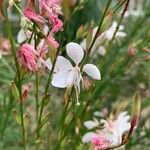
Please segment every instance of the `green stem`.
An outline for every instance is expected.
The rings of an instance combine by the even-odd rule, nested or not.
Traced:
[[[120,3],[119,1],[118,4],[117,3],[116,7],[113,11],[113,14],[115,14],[115,12],[127,1],[125,0]]]
[[[129,3],[130,0],[127,0],[126,4],[121,14],[121,16],[119,20],[118,24],[116,28],[112,38],[110,42],[109,43],[108,50],[109,50],[116,36],[117,31],[119,30],[119,27],[124,17],[125,13],[127,10]]]
[[[103,14],[99,24],[98,28],[94,37],[89,47],[88,49],[87,47],[87,54],[84,60],[83,61],[83,65],[84,63],[85,62],[89,59],[89,55],[91,51],[91,50],[95,43],[98,36],[100,36],[100,32],[102,24],[106,15],[110,5],[112,1],[113,0],[108,0],[108,1]],[[82,64],[81,67],[82,69]]]
[[[38,123],[38,119],[39,113],[38,112],[39,108],[38,105],[39,107],[38,101],[39,103],[39,80],[38,73],[36,73],[36,82],[35,80],[36,88],[36,92],[35,96],[36,100],[36,115],[37,125]]]
[[[12,111],[12,109],[14,105],[13,101],[14,103],[13,98],[10,94],[10,99],[9,103],[6,114],[6,118],[5,118],[3,126],[1,130],[1,138],[3,141],[4,134],[7,127],[8,122],[9,118],[10,114],[9,116],[11,109]]]
[[[16,68],[17,78],[18,79],[17,82],[17,86],[19,90],[20,98],[20,106],[21,122],[21,127],[22,131],[23,141],[24,150],[26,149],[26,144],[25,131],[24,126],[23,111],[23,103],[21,102],[22,98],[22,86],[20,73],[19,66],[16,55],[16,51],[15,40],[14,41],[12,30],[11,25],[9,21],[7,13],[7,8],[5,11],[5,21],[8,35],[11,45],[12,54],[14,58]]]
[[[38,125],[38,121],[39,111],[38,113],[39,109],[39,79],[38,72],[36,72],[35,83],[35,92],[36,106],[36,115],[37,127]],[[35,43],[34,47],[36,51],[38,43],[37,42],[38,38],[36,33],[34,33],[34,30],[32,33],[29,41],[31,41],[34,34],[34,39]],[[33,28],[35,31],[36,26],[34,23]]]
[[[48,78],[48,82],[47,82],[44,94],[45,95],[42,99],[41,108],[40,109],[38,123],[37,134],[38,132],[37,136],[37,140],[40,136],[41,121],[43,112],[45,99],[46,99],[46,95],[47,95],[50,83],[51,79],[51,77],[53,73],[55,66],[58,54],[59,54],[59,50],[61,49],[57,49],[56,56],[52,66],[52,70],[51,70]]]
[[[59,124],[61,127],[60,132],[60,136],[57,144],[56,145],[55,149],[54,147],[55,150],[59,149],[60,146],[62,141],[65,134],[64,127],[67,113],[67,110],[69,105],[69,101],[68,101],[65,108],[64,109],[62,115],[61,120]],[[69,98],[71,95],[70,93],[70,95]],[[70,101],[70,98],[69,99]]]
[[[97,30],[95,35],[89,48],[88,49],[87,53],[90,54],[92,48],[95,43],[96,40],[98,35],[99,35],[102,24],[107,13],[107,12],[112,0],[108,0],[107,4],[101,19]]]

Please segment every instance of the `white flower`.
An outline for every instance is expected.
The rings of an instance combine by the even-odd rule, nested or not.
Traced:
[[[62,56],[58,56],[55,66],[54,72],[52,80],[52,85],[59,88],[65,88],[65,87],[69,88],[73,86],[74,85],[76,91],[77,99],[77,104],[79,104],[78,97],[79,92],[80,94],[80,83],[82,80],[81,71],[81,67],[80,69],[79,65],[82,60],[84,56],[84,52],[82,48],[76,43],[71,42],[66,45],[66,50],[67,54],[71,59],[74,63],[75,65],[73,66],[70,61]],[[101,75],[98,68],[95,65],[91,64],[87,64],[83,66],[82,70],[94,79],[99,80],[101,79]],[[52,67],[50,59],[49,59],[44,62],[44,63],[51,71],[51,67]]]
[[[106,31],[101,35],[103,35],[104,34],[108,41],[110,41],[112,39],[113,35],[115,32],[116,28],[118,25],[118,23],[114,21],[113,22],[110,28]],[[115,37],[117,38],[121,37],[125,37],[126,35],[126,33],[122,30],[124,30],[124,26],[122,25],[120,25]]]
[[[95,51],[96,49],[98,53],[99,54],[103,56],[105,55],[106,51],[105,46],[104,48],[104,44],[106,44],[112,39],[113,35],[115,32],[116,28],[118,24],[117,22],[113,21],[113,22],[110,28],[104,32],[99,36],[97,38],[91,50],[91,56]],[[122,30],[124,30],[124,26],[122,25],[120,25],[115,37],[117,38],[121,38],[126,36],[126,33]],[[86,41],[85,39],[80,43],[82,44],[80,44],[83,49],[86,49]],[[99,27],[95,27],[93,31],[92,37],[92,41],[95,36],[98,28]]]
[[[82,141],[83,142],[85,143],[92,142],[92,139],[93,135],[97,135],[97,137],[102,137],[102,136],[106,138],[106,139],[110,141],[111,145],[109,146],[113,146],[118,145],[122,143],[122,137],[125,132],[129,131],[130,127],[131,126],[129,121],[130,117],[130,116],[126,114],[128,113],[126,111],[122,112],[118,115],[118,116],[116,120],[113,120],[115,121],[109,119],[107,120],[102,119],[100,122],[104,124],[104,128],[101,131],[97,132],[88,132],[83,136]]]
[[[117,119],[113,121],[111,120],[101,120],[101,123],[104,123],[104,128],[102,132],[106,134],[107,136],[107,134],[112,137],[113,141],[112,139],[112,145],[114,145],[121,144],[122,140],[122,138],[123,134],[129,130],[130,128],[130,121],[129,123],[130,116],[126,114],[128,113],[125,111],[123,112],[121,112],[117,118]]]
[[[143,6],[143,0],[137,1],[138,0],[134,0],[130,1],[128,10],[126,11],[125,16],[126,17],[132,16],[133,17],[139,17],[144,15]]]

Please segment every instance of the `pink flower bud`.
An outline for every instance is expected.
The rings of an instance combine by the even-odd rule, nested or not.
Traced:
[[[85,76],[84,78],[83,76],[83,85],[86,90],[89,90],[91,87],[91,82],[89,78]]]
[[[52,30],[52,32],[57,32],[62,28],[63,24],[61,20],[56,16],[55,17],[51,17],[50,20],[51,23],[53,27]]]
[[[1,55],[9,55],[11,52],[10,48],[10,44],[9,40],[4,38],[0,38],[0,51]]]
[[[22,97],[22,102],[26,101],[27,98],[29,94],[30,88],[30,86],[28,85],[23,85],[22,90],[22,94],[23,92]]]
[[[42,25],[45,24],[45,19],[40,15],[35,12],[31,9],[30,8],[26,8],[24,12],[25,17],[27,17],[31,22],[32,20]]]
[[[132,111],[131,124],[130,122],[131,125],[128,135],[125,141],[126,142],[128,140],[134,129],[137,125],[139,120],[140,114],[141,104],[140,93],[137,92],[137,94],[136,92],[133,100]]]
[[[59,46],[59,45],[55,39],[52,34],[49,34],[49,37],[48,35],[47,40],[48,44],[52,45],[56,50]]]
[[[36,64],[38,54],[32,45],[27,44],[23,44],[19,49],[17,53],[17,57],[20,64],[29,70],[32,71],[36,70],[37,66],[37,62]]]
[[[131,57],[135,55],[136,53],[136,49],[133,47],[129,47],[128,50],[128,56]]]

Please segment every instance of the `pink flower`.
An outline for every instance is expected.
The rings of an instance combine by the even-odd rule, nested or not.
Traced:
[[[53,36],[53,35],[51,32],[46,38],[46,39],[41,40],[38,46],[37,45],[37,50],[40,57],[43,58],[44,58],[46,54],[48,51],[48,46],[50,45],[56,49],[60,46],[59,45],[58,43]]]
[[[32,71],[36,70],[37,66],[37,58],[38,54],[34,48],[34,47],[28,44],[23,44],[19,49],[17,53],[17,56],[18,60],[22,66],[23,66],[29,70]]]
[[[51,45],[56,49],[60,46],[59,45],[55,39],[52,34],[48,34],[50,35],[47,37],[47,43]]]
[[[62,28],[63,24],[61,20],[56,16],[57,17],[54,17],[50,18],[50,21],[53,27],[52,30],[52,32],[57,32]]]
[[[40,5],[41,15],[42,13],[45,17],[46,15],[52,25],[52,32],[58,32],[61,28],[63,24],[62,22],[58,17],[58,15],[62,12],[60,11],[61,9],[60,5],[61,1],[62,0],[42,0],[40,1]]]
[[[41,25],[45,24],[45,19],[40,15],[36,13],[36,12],[29,8],[26,8],[24,12],[25,17],[27,17],[30,21],[34,21],[41,24]]]
[[[61,0],[40,0],[40,8],[42,12],[47,12],[51,14],[52,16],[52,12],[54,14],[57,14],[57,16],[60,12],[60,6]]]
[[[94,146],[94,149],[97,150],[103,150],[107,149],[110,145],[111,144],[110,140],[106,139],[108,138],[103,135],[99,135],[97,134],[96,136],[96,134],[92,136],[92,140],[91,141]]]

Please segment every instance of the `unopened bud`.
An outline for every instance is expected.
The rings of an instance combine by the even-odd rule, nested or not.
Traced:
[[[131,128],[135,128],[133,127],[137,126],[140,114],[141,107],[141,103],[140,94],[139,92],[136,92],[133,100],[132,113],[131,124]]]
[[[150,60],[150,54],[148,57],[147,55],[144,59],[148,61]]]
[[[86,49],[88,49],[92,41],[93,33],[93,29],[89,29],[89,31],[86,38]]]
[[[20,125],[21,125],[21,118],[16,110],[15,111],[15,108],[13,112],[15,121]]]
[[[84,89],[89,90],[91,87],[91,83],[90,79],[86,76],[84,77],[83,78],[83,88],[86,88]]]
[[[128,140],[134,129],[137,125],[139,120],[140,113],[141,105],[140,93],[136,92],[134,97],[133,100],[132,111],[131,122],[131,126],[127,136],[125,140],[124,141],[125,144]]]
[[[24,90],[22,98],[22,101],[25,101],[27,98],[28,94],[28,90]]]
[[[24,118],[24,129],[27,130],[29,122],[29,116],[26,114],[25,113],[23,120]]]
[[[135,55],[136,53],[136,49],[133,47],[129,47],[128,50],[128,56],[131,57]]]
[[[85,26],[81,25],[78,30],[76,34],[77,39],[78,38],[82,37],[82,35],[84,31],[84,27]]]
[[[112,19],[113,15],[112,12],[109,12],[105,17],[103,23],[102,22],[101,33],[102,33],[108,29],[111,25],[112,23]]]
[[[11,86],[11,90],[13,97],[17,100],[19,100],[20,96],[19,91],[14,81],[12,81]]]

